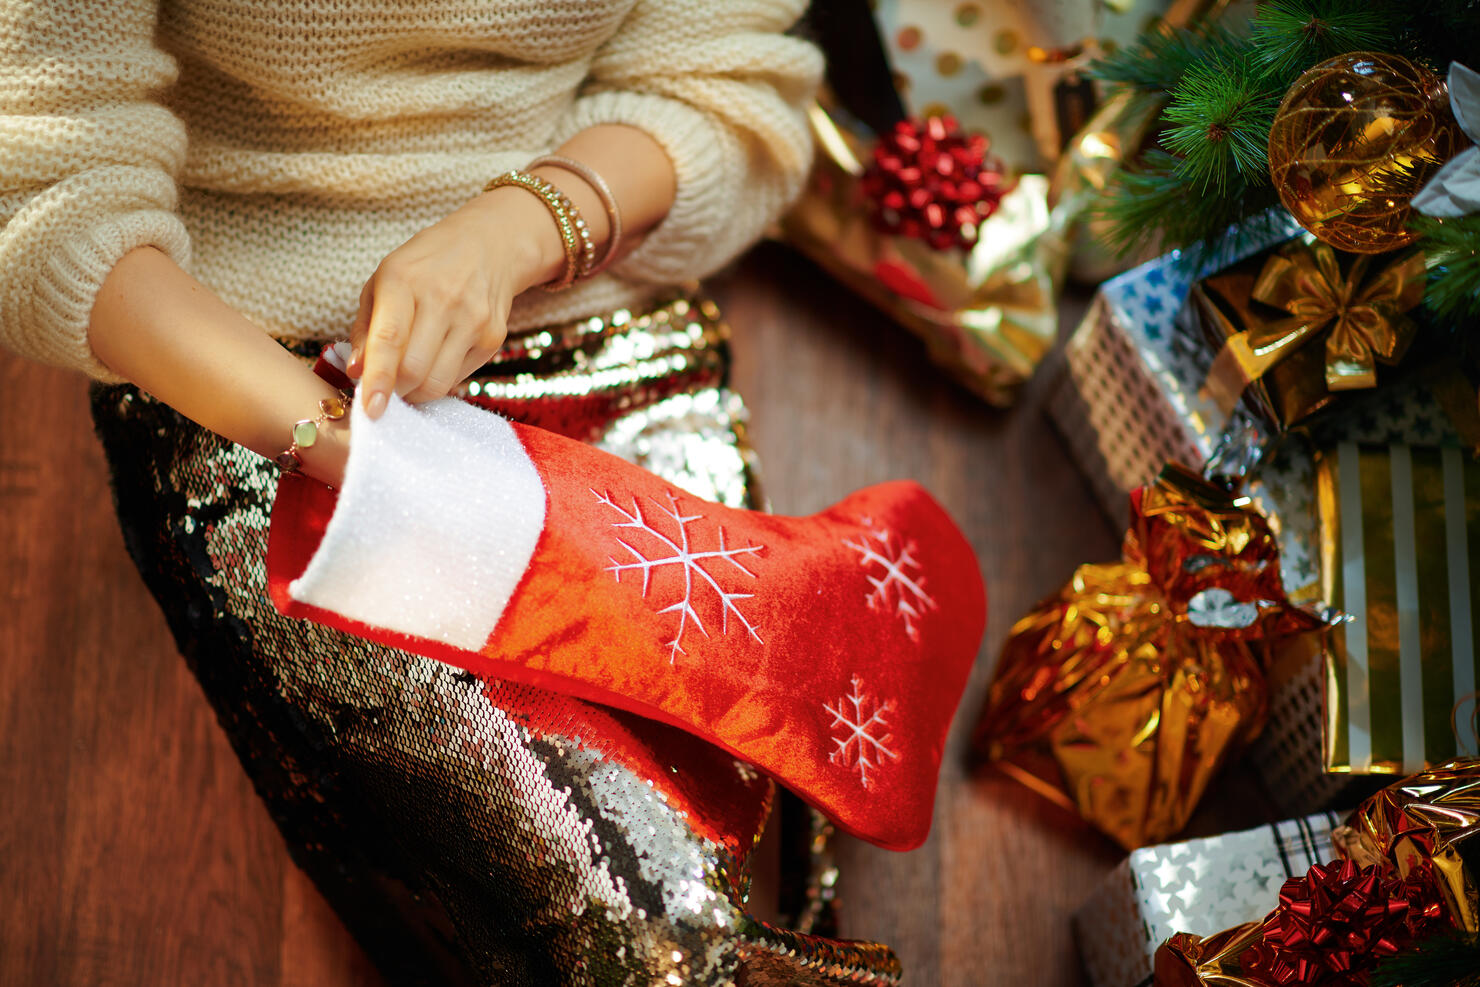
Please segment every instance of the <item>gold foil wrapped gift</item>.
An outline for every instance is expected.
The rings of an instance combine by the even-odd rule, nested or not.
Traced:
[[[1021,175],[990,217],[981,223],[971,250],[933,249],[922,240],[879,232],[871,222],[859,188],[867,152],[864,141],[838,124],[821,107],[814,107],[811,120],[818,147],[817,161],[806,191],[781,224],[784,238],[844,284],[923,339],[933,359],[969,389],[993,405],[1008,406],[1054,342],[1057,333],[1056,288],[1065,256],[1062,238],[1050,221],[1046,177]]]
[[[1405,877],[1428,861],[1447,911],[1459,932],[1480,933],[1480,759],[1461,757],[1387,787],[1365,801],[1350,818],[1346,827],[1332,833],[1338,851],[1361,866],[1384,860],[1391,864],[1399,876]]]
[[[1476,691],[1480,668],[1480,464],[1458,447],[1370,446],[1347,442],[1320,451],[1317,458],[1317,502],[1322,593],[1327,602],[1348,616],[1334,629],[1326,656],[1325,711],[1325,768],[1334,772],[1406,774],[1460,755],[1477,755]]]
[[[1201,392],[1227,414],[1242,400],[1256,414],[1288,429],[1334,402],[1342,391],[1374,387],[1377,382],[1376,363],[1395,364],[1404,357],[1415,328],[1405,313],[1422,300],[1425,269],[1421,253],[1340,259],[1334,249],[1304,236],[1196,283],[1189,294],[1189,310],[1206,338],[1219,348]]]
[[[1457,759],[1393,785],[1368,798],[1332,836],[1337,854],[1361,868],[1377,865],[1380,873],[1403,880],[1414,900],[1426,902],[1435,920],[1427,925],[1430,935],[1446,929],[1467,934],[1480,933],[1480,759]],[[1265,940],[1270,920],[1242,924],[1205,938],[1179,932],[1157,950],[1155,987],[1282,987],[1307,981],[1276,978],[1265,973],[1255,954]],[[1320,983],[1349,982],[1324,977]]]
[[[1221,765],[1260,730],[1268,706],[1264,670],[1270,645],[1321,628],[1320,620],[1284,599],[1275,540],[1264,518],[1182,468],[1174,466],[1132,496],[1132,522],[1119,563],[1082,565],[1062,592],[1042,603],[1015,625],[1006,644],[977,729],[976,750],[1011,775],[1080,814],[1128,849],[1161,841],[1180,830]]]

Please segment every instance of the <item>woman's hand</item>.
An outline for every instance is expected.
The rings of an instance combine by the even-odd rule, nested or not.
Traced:
[[[365,285],[351,332],[350,376],[358,378],[366,412],[376,419],[393,391],[414,402],[442,397],[497,352],[504,340],[512,299],[525,289],[557,279],[565,270],[564,246],[552,215],[536,195],[519,187],[501,187],[482,194],[390,253]],[[607,180],[622,211],[623,243],[629,249],[666,215],[676,196],[674,169],[663,149],[644,131],[615,123],[584,129],[556,150],[559,154],[585,162]],[[602,202],[595,190],[566,170],[541,168],[533,172],[567,194],[587,222],[600,257],[610,233]]]
[[[522,189],[506,187],[484,193],[387,255],[362,290],[358,312],[350,333],[353,349],[349,365],[350,376],[360,378],[365,411],[374,419],[382,413],[392,390],[412,402],[441,398],[497,352],[505,338],[509,311],[516,294],[559,275],[565,261],[562,243],[552,217],[538,198]]]

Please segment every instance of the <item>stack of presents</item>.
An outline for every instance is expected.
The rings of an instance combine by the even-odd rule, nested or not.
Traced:
[[[1220,237],[1118,257],[1096,237],[1115,216],[1096,209],[1118,170],[1138,168],[1168,140],[1167,100],[1147,100],[1097,80],[1097,60],[1133,44],[1147,26],[1162,38],[1263,31],[1259,17],[1322,4],[1141,3],[977,4],[886,1],[817,4],[815,30],[849,57],[833,59],[830,97],[813,111],[820,158],[810,186],[780,235],[923,340],[942,369],[989,404],[1007,407],[1035,374],[1042,403],[1106,513],[1127,531],[1120,559],[1086,560],[1060,592],[1025,614],[1008,635],[975,735],[975,756],[1085,817],[1130,854],[1074,917],[1085,970],[1094,986],[1462,983],[1425,977],[1435,964],[1480,962],[1480,737],[1476,737],[1480,658],[1480,412],[1467,330],[1480,328],[1480,298],[1437,298],[1466,261],[1435,248],[1424,217],[1461,229],[1480,207],[1480,163],[1462,158],[1480,114],[1480,75],[1405,50],[1430,101],[1409,117],[1390,109],[1397,96],[1356,91],[1366,127],[1434,123],[1426,145],[1374,151],[1413,185],[1405,190],[1320,171],[1362,127],[1331,119],[1307,142],[1318,166],[1274,172],[1281,122],[1273,124],[1264,197]],[[1222,770],[1238,759],[1251,766],[1288,818],[1266,828],[1173,843]],[[1399,86],[1380,53],[1356,52],[1301,69],[1275,120],[1319,105],[1323,73]],[[1078,326],[1059,326],[1062,297],[1074,282],[1089,305]]]

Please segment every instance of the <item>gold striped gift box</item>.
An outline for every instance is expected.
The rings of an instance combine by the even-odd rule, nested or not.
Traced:
[[[1332,772],[1409,774],[1460,755],[1477,753],[1476,692],[1480,668],[1475,609],[1480,599],[1480,466],[1460,448],[1362,445],[1347,441],[1318,455],[1317,484],[1322,582],[1325,599],[1347,616],[1332,632],[1325,664],[1325,768]]]

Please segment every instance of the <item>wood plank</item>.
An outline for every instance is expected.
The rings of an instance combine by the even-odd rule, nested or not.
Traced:
[[[254,793],[124,549],[107,490],[106,470],[87,415],[85,383],[75,376],[0,355],[0,485],[0,599],[11,619],[0,621],[0,851],[0,892],[5,903],[0,929],[0,983],[66,985],[280,984],[284,964],[309,967],[326,957],[339,977],[321,976],[316,984],[366,984],[367,961],[320,900],[311,921],[316,941],[284,936],[284,874],[297,874],[276,829]]]
[[[68,388],[64,375],[35,368],[0,353],[0,920],[0,984],[64,984],[62,942],[64,919],[59,889],[66,861],[65,831],[72,738],[73,647],[69,645],[69,612],[74,595],[68,570],[53,560],[76,552],[77,513],[59,506],[80,500],[87,509],[88,492],[65,491],[65,474],[78,456],[75,427],[76,386]],[[38,427],[48,430],[42,437],[31,433]]]
[[[1041,412],[1041,386],[1031,389],[1011,413],[991,409],[952,384],[927,359],[922,345],[785,248],[769,244],[751,253],[734,272],[711,285],[735,332],[736,388],[747,397],[772,508],[782,513],[809,513],[868,483],[905,477],[921,481],[956,518],[980,556],[989,594],[989,622],[984,646],[948,745],[931,836],[925,846],[908,854],[889,853],[844,836],[839,846],[843,935],[887,941],[899,952],[910,984],[1032,983],[1049,987],[1082,983],[1067,918],[1087,888],[1119,858],[1112,846],[1082,823],[1000,778],[971,779],[964,765],[965,747],[997,654],[1011,624],[1038,599],[1058,588],[1078,562],[1113,556],[1119,545]]]

